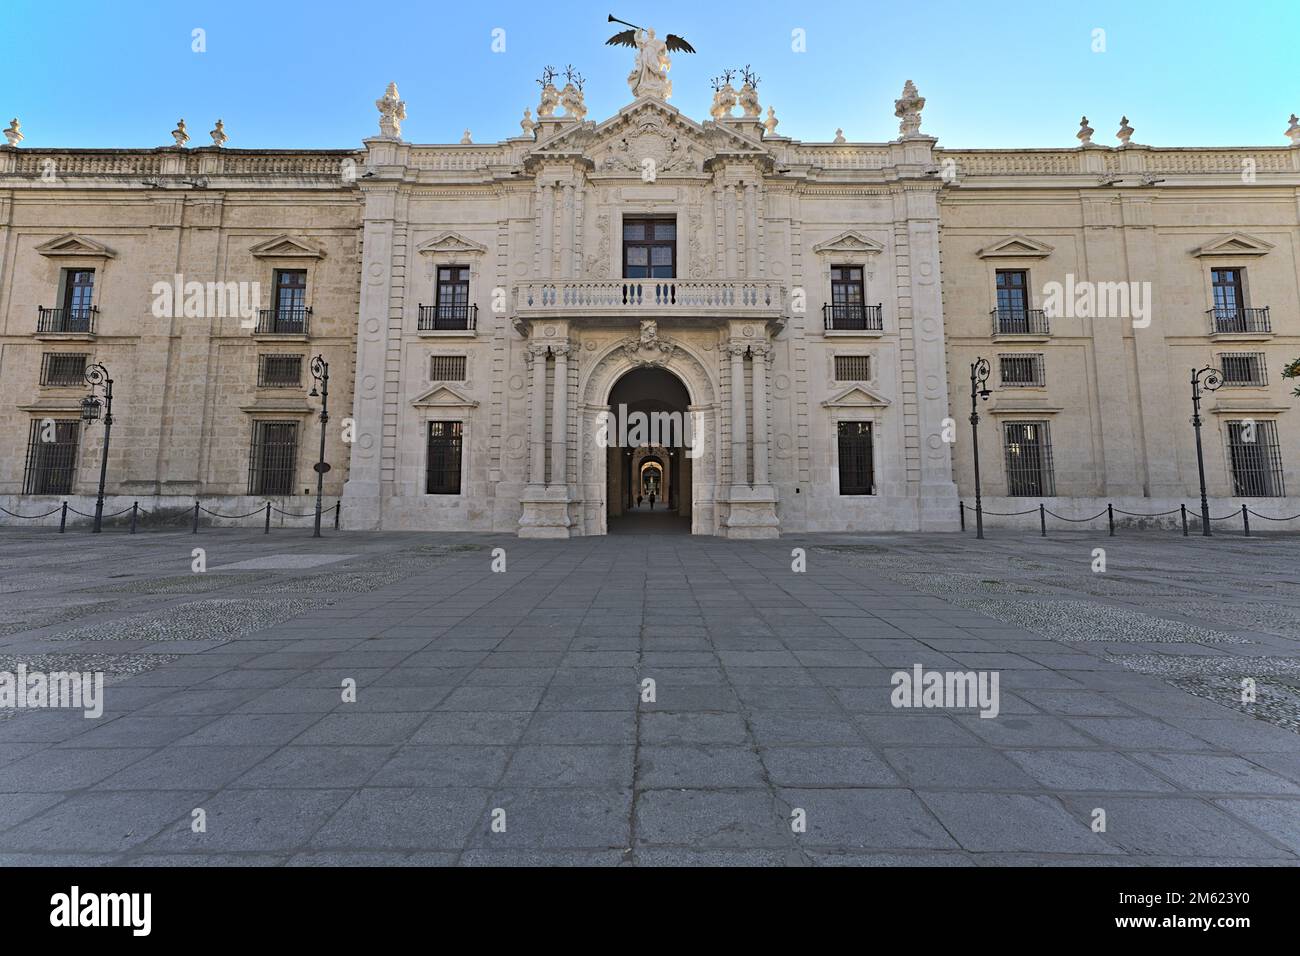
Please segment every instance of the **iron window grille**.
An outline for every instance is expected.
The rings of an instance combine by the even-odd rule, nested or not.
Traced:
[[[623,278],[674,278],[676,274],[676,257],[677,245],[676,220],[672,218],[639,218],[623,220]]]
[[[1055,493],[1051,443],[1048,423],[1043,421],[1004,423],[1004,444],[1008,497],[1053,497]]]
[[[258,388],[296,388],[301,387],[302,356],[298,354],[264,354],[259,356]]]
[[[1276,422],[1269,420],[1256,421],[1228,421],[1227,426],[1228,454],[1232,477],[1233,495],[1239,497],[1281,497],[1285,495],[1282,465]]]
[[[296,457],[298,442],[298,423],[279,421],[254,421],[251,448],[248,493],[261,496],[279,496],[292,494],[296,476]]]
[[[1252,353],[1225,353],[1218,356],[1219,367],[1223,374],[1223,386],[1230,387],[1267,386],[1267,373],[1264,353],[1254,352]]]
[[[43,353],[40,377],[40,385],[46,387],[80,387],[84,385],[84,376],[88,355],[81,353]]]
[[[870,422],[842,421],[837,423],[839,482],[840,496],[874,495],[873,468],[872,427]]]
[[[999,355],[999,371],[1002,387],[1045,387],[1045,362],[1043,353],[1014,353]]]
[[[461,491],[462,421],[434,421],[429,423],[427,475],[426,494],[459,495]]]
[[[430,381],[464,381],[466,377],[467,357],[463,355],[432,355],[430,361]]]
[[[840,381],[853,381],[864,382],[870,380],[870,355],[835,355],[834,360],[835,380]]]
[[[31,422],[23,488],[25,494],[71,494],[74,486],[77,451],[81,424],[79,420],[57,420],[35,419]]]

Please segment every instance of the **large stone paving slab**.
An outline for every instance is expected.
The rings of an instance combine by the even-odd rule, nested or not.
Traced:
[[[811,535],[757,543],[652,533],[565,541],[521,541],[509,536],[214,531],[92,536],[0,530],[0,670],[104,672],[103,716],[62,708],[0,707],[0,863],[30,865],[969,865],[1235,863],[1300,865],[1300,540],[1283,537],[1185,539],[1175,533],[1012,535]],[[977,701],[897,699],[896,683],[916,669],[998,677],[997,716],[982,716]],[[193,547],[203,546],[211,572],[192,572]],[[495,547],[507,550],[507,572],[490,569]],[[807,550],[807,571],[791,570],[794,547]],[[1107,571],[1092,571],[1096,547],[1106,549]]]

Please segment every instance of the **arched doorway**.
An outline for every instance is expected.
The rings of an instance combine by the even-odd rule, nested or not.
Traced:
[[[608,399],[610,446],[606,450],[606,519],[609,532],[689,532],[691,528],[692,486],[690,447],[692,431],[690,395],[679,377],[661,367],[643,366],[626,371],[612,386]]]

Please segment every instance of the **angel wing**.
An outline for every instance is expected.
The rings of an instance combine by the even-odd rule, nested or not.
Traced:
[[[665,39],[666,46],[669,51],[676,52],[682,52],[692,54],[696,52],[694,49],[685,39],[673,34],[668,34]]]
[[[635,36],[635,30],[631,29],[616,34],[606,41],[606,45],[622,45],[634,48],[636,47]]]

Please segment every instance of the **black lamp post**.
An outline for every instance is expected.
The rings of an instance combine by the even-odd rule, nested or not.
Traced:
[[[970,422],[972,430],[972,438],[976,507],[976,527],[978,539],[983,539],[981,486],[978,441],[978,426],[980,419],[978,412],[978,400],[987,401],[991,393],[987,387],[987,383],[991,370],[989,361],[978,357],[970,367],[971,391],[971,409]]]
[[[309,395],[313,397],[319,396],[322,402],[319,419],[321,427],[320,434],[319,459],[314,468],[317,474],[317,486],[313,537],[321,537],[322,500],[324,475],[330,470],[330,466],[325,460],[326,427],[329,419],[327,407],[328,399],[329,365],[319,353],[311,362],[310,369],[315,383]]]
[[[1204,536],[1211,536],[1209,509],[1206,487],[1201,431],[1202,422],[1200,412],[1201,389],[1208,391],[1217,390],[1223,383],[1221,371],[1210,366],[1198,370],[1193,368],[1191,380],[1193,405],[1192,424],[1195,432],[1201,507],[1202,531]]]
[[[92,532],[101,533],[106,477],[106,467],[108,458],[113,420],[112,411],[112,381],[104,364],[95,363],[87,367],[84,373],[84,380],[91,388],[91,393],[80,402],[81,419],[88,424],[100,419],[100,414],[102,409],[105,434],[102,452],[98,494]],[[96,389],[100,389],[104,396],[102,402],[95,394]]]

